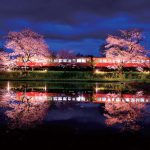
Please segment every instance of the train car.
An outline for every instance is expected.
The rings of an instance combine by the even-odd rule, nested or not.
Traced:
[[[118,103],[122,102],[133,103],[150,103],[150,95],[143,95],[139,96],[135,94],[125,94],[119,95],[115,94],[117,95],[113,94],[105,94],[97,93],[93,95],[94,98],[94,102],[97,103],[113,102],[118,102]]]
[[[127,60],[119,59],[103,58],[93,58],[93,63],[94,61],[93,66],[96,68],[103,68],[103,67],[105,68],[114,67],[112,66],[116,67],[120,65],[121,65],[126,68],[134,68],[138,67],[149,68],[150,66],[150,60],[149,58],[145,59],[140,59],[142,60],[138,59],[140,60],[135,59]]]
[[[79,95],[80,94],[74,95],[68,94],[62,93],[64,94],[60,93],[56,93],[44,92],[25,92],[27,93],[21,92],[17,92],[16,94],[18,102],[19,101],[24,101],[22,100],[27,99],[31,102],[36,102],[45,101],[49,100],[50,101],[67,102],[72,102],[70,101],[79,102],[88,102],[88,99],[89,101],[91,95],[89,94],[83,93],[85,94]]]
[[[142,59],[134,59],[128,60],[118,59],[104,58],[100,58],[92,57],[94,58],[89,57],[71,58],[39,58],[35,57],[37,58],[32,58],[30,62],[29,60],[26,64],[21,61],[21,59],[17,59],[16,64],[17,66],[21,68],[25,67],[25,65],[30,68],[36,68],[40,69],[47,68],[82,68],[80,69],[87,68],[106,68],[108,69],[112,67],[113,68],[114,66],[114,68],[120,65],[125,68],[135,68],[139,67],[146,68],[150,68],[150,58]]]
[[[144,95],[138,96],[135,94],[122,94],[120,97],[120,95],[96,93],[92,95],[88,94],[76,95],[72,95],[64,94],[66,95],[59,93],[41,92],[25,92],[27,93],[21,92],[17,92],[16,96],[18,101],[23,101],[23,97],[26,97],[27,100],[28,98],[30,102],[35,102],[40,103],[40,102],[49,100],[50,101],[65,102],[69,101],[68,102],[74,101],[75,102],[90,102],[92,96],[93,103],[99,103],[114,102],[121,103],[119,102],[136,103],[150,103],[150,95]]]
[[[46,58],[42,59],[43,58],[39,59],[41,58],[32,58],[31,61],[27,62],[26,64],[24,63],[19,59],[16,61],[17,66],[20,67],[24,67],[25,65],[30,68],[41,68],[48,67],[46,68],[55,67],[82,67],[80,68],[85,67],[83,68],[90,67],[91,65],[91,58],[82,57],[80,58],[71,58],[73,59],[65,58],[67,59],[62,58],[58,58],[50,59]]]

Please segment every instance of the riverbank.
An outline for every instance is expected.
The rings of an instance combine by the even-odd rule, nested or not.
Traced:
[[[26,73],[25,72],[17,71],[13,71],[9,72],[0,72],[0,80],[3,81],[8,81],[6,80],[13,81],[44,81],[65,82],[63,81],[70,82],[111,82],[132,82],[130,81],[137,82],[150,82],[150,73],[148,72],[126,72],[121,76],[119,76],[119,74],[115,72],[101,72],[97,73],[90,71],[30,71]]]

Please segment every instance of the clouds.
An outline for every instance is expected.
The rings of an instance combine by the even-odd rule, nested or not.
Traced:
[[[92,50],[92,47],[86,41],[91,41],[89,42],[93,47],[94,53],[98,49],[99,45],[96,46],[98,40],[102,42],[108,34],[111,34],[115,32],[119,29],[136,28],[143,28],[146,32],[150,32],[150,26],[149,28],[150,20],[150,9],[149,11],[150,4],[150,0],[87,0],[1,0],[0,5],[0,21],[1,19],[0,28],[0,34],[1,36],[5,34],[11,30],[20,30],[23,28],[30,28],[44,35],[47,41],[54,41],[48,43],[52,44],[49,46],[58,49],[58,47],[68,47],[76,50],[83,49],[89,53],[89,46]],[[56,46],[51,46],[54,44]],[[87,44],[88,48],[85,44]]]
[[[0,9],[0,18],[10,18],[14,17],[18,18],[22,18],[33,21],[47,21],[63,23],[68,24],[77,24],[82,22],[83,21],[90,21],[86,17],[86,15],[92,15],[105,18],[106,17],[113,17],[121,13],[127,14],[132,16],[136,19],[138,20],[147,21],[149,16],[150,16],[150,9],[149,11],[150,1],[148,0],[114,0],[63,0],[1,0]],[[80,15],[84,14],[85,18],[86,19],[82,20],[80,19]]]

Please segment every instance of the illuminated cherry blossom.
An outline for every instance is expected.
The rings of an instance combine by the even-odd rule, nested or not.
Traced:
[[[45,41],[44,42],[43,36],[39,35],[39,34],[32,31],[28,29],[25,29],[20,32],[9,32],[7,36],[7,39],[5,47],[13,50],[13,53],[11,53],[11,56],[19,58],[24,64],[26,70],[26,63],[30,61],[32,57],[41,57],[39,56],[49,57],[50,55],[48,48],[48,46]]]
[[[143,40],[142,33],[140,31],[136,30],[121,30],[121,35],[119,36],[115,36],[109,35],[106,40],[107,44],[105,47],[106,49],[107,47],[106,53],[106,57],[111,59],[116,60],[116,63],[114,63],[115,69],[122,70],[122,69],[126,64],[127,63],[134,59],[136,60],[140,60],[148,58],[147,57],[148,50],[147,52],[144,47],[141,44],[142,38]],[[120,62],[117,62],[118,61]]]
[[[138,121],[141,117],[142,118],[145,108],[146,105],[143,103],[139,103],[127,102],[124,100],[123,100],[119,102],[106,102],[105,105],[105,112],[104,116],[106,117],[105,123],[109,126],[120,125],[122,130],[139,130],[140,128],[140,124],[139,126]],[[117,98],[119,95],[122,100],[121,94],[108,94],[108,97],[115,98]],[[140,91],[135,95],[135,98],[143,95],[143,93],[144,92]]]

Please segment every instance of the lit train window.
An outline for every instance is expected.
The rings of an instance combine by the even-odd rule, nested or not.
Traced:
[[[103,62],[103,60],[102,59],[98,59],[98,62]]]
[[[117,60],[118,63],[121,63],[121,60]]]
[[[131,60],[132,63],[135,63],[135,60]]]
[[[137,60],[134,60],[131,62],[136,63],[137,63]]]
[[[77,62],[81,62],[81,59],[77,59]]]
[[[141,60],[141,63],[144,63],[145,61],[146,60]]]
[[[71,62],[71,59],[68,59],[68,62]]]
[[[106,101],[106,97],[102,97],[102,101]]]
[[[137,63],[140,63],[142,61],[138,60],[137,59]]]
[[[120,102],[122,100],[120,98],[116,98],[116,102]]]
[[[54,59],[54,62],[58,62],[58,59]]]
[[[141,102],[144,102],[144,98],[141,98]]]
[[[103,62],[106,63],[108,61],[105,59],[103,59]]]
[[[35,61],[38,62],[44,62],[44,60],[37,60],[39,61]]]
[[[101,97],[100,97],[96,99],[99,101],[101,101]]]
[[[57,97],[54,97],[53,100],[56,101],[57,101]]]
[[[110,63],[111,61],[111,59],[106,60]]]
[[[77,59],[77,62],[80,63],[85,63],[86,61],[86,59]]]
[[[59,59],[59,62],[63,62],[63,59]]]
[[[131,100],[129,98],[125,98],[126,102],[129,102]]]
[[[63,97],[63,100],[66,101],[67,101],[67,97]]]
[[[86,61],[86,59],[82,59],[82,62],[85,63]]]
[[[72,62],[76,62],[76,59],[72,59]]]
[[[62,101],[62,97],[58,97],[58,100],[61,101]]]
[[[63,59],[63,62],[67,62],[67,59]]]

